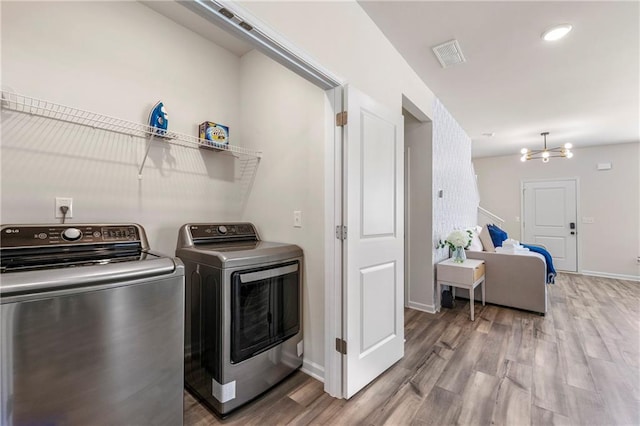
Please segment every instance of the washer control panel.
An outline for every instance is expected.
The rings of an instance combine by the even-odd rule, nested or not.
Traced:
[[[137,225],[97,225],[75,224],[73,225],[7,225],[2,227],[0,231],[0,239],[2,248],[39,246],[48,245],[83,244],[130,242],[140,241],[142,237],[140,230]]]

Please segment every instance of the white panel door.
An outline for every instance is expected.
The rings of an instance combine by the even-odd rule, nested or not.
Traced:
[[[344,223],[349,231],[344,248],[343,338],[347,343],[347,353],[344,358],[343,384],[344,396],[348,399],[404,356],[404,237],[403,118],[400,113],[395,113],[350,87],[345,89],[345,102],[349,122],[344,128]]]
[[[553,181],[525,182],[523,188],[524,243],[540,244],[545,246],[552,256],[554,265],[557,270],[577,272],[577,207],[576,180],[571,180]]]

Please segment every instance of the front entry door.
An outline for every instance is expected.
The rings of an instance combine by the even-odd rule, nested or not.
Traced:
[[[523,224],[524,234],[523,242],[544,245],[551,254],[555,268],[564,271],[577,272],[577,190],[576,180],[568,179],[569,180],[524,182],[523,187]]]
[[[346,399],[352,396],[404,356],[404,295],[404,192],[403,117],[348,86],[344,92],[348,121],[343,130],[344,150],[344,188],[343,192],[344,224],[348,227],[344,248],[343,313],[343,338],[346,342],[346,354],[343,359],[343,389]]]

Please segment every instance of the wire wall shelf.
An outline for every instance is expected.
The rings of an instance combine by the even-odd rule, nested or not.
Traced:
[[[233,145],[221,145],[210,142],[191,135],[168,131],[161,131],[156,128],[146,125],[75,108],[11,92],[7,91],[1,91],[1,108],[5,110],[34,115],[56,120],[127,135],[148,139],[146,151],[139,170],[138,177],[141,178],[143,169],[152,143],[155,139],[172,144],[195,148],[203,148],[222,153],[227,153],[237,156],[247,156],[259,159],[262,157],[262,152]]]

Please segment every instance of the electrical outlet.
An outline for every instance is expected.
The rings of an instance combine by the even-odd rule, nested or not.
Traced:
[[[73,217],[73,209],[72,211],[73,203],[73,198],[67,197],[55,197],[55,218],[62,218],[63,216],[62,211],[61,213],[60,207],[64,206],[68,206],[68,211],[66,215],[66,219]]]
[[[294,211],[293,214],[294,219],[294,223],[293,226],[299,228],[303,227],[302,226],[302,212],[300,211]]]

